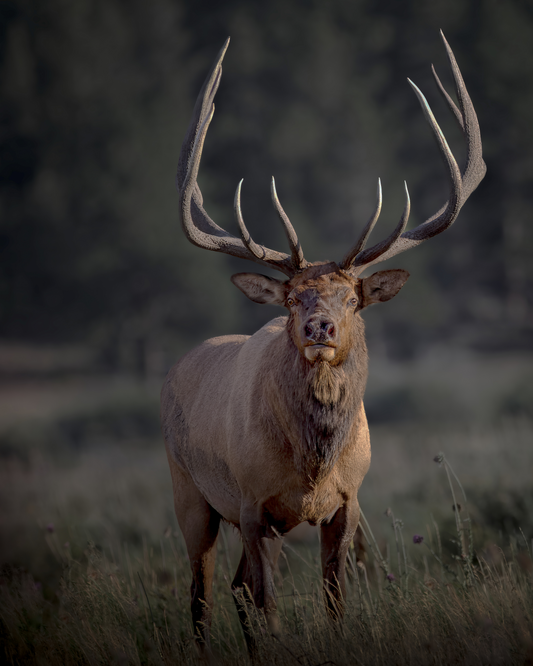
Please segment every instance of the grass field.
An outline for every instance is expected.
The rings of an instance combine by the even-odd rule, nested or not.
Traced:
[[[373,462],[360,494],[369,542],[359,560],[350,552],[346,619],[334,625],[324,615],[320,584],[318,535],[315,529],[304,525],[286,537],[277,577],[283,636],[274,639],[263,630],[260,616],[250,618],[259,645],[257,663],[315,666],[334,664],[533,664],[533,422],[526,411],[499,410],[493,418],[401,419],[371,425]],[[198,662],[189,611],[190,572],[185,549],[173,512],[169,472],[157,422],[157,396],[153,387],[108,385],[105,393],[92,381],[82,408],[72,388],[63,392],[76,404],[45,419],[40,412],[20,418],[22,410],[12,390],[10,407],[0,415],[0,655],[10,664],[190,664]],[[216,662],[230,665],[249,663],[229,586],[240,556],[239,536],[225,524],[218,541],[212,644]],[[513,404],[524,395],[511,388],[498,404]],[[432,460],[443,450],[469,500],[446,464]],[[376,392],[378,402],[387,398],[387,391]],[[420,395],[414,381],[409,394]]]

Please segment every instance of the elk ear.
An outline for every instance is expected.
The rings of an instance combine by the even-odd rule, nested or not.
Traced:
[[[284,283],[280,281],[261,274],[249,273],[238,273],[231,277],[232,283],[240,289],[248,298],[257,303],[263,304],[284,305],[286,296],[286,288]]]
[[[409,274],[406,270],[398,269],[379,271],[366,278],[362,279],[362,308],[378,302],[383,302],[391,299],[396,295],[408,279]]]

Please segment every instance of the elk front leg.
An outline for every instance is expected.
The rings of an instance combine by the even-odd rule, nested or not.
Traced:
[[[266,539],[265,534],[265,527],[258,521],[256,510],[242,512],[240,525],[244,551],[234,585],[238,582],[239,573],[242,577],[242,582],[248,584],[256,608],[264,611],[269,631],[274,634],[279,634],[279,620],[277,614],[277,608],[273,573],[281,547],[281,539]]]
[[[250,596],[253,585],[247,561],[245,549],[243,548],[241,559],[231,587],[234,595],[234,600],[245,639],[249,654],[253,654],[254,650],[254,640],[248,624],[249,613],[246,605],[254,600]]]
[[[253,654],[255,646],[253,636],[249,629],[248,622],[249,614],[245,604],[254,602],[253,597],[249,597],[254,587],[250,569],[247,558],[244,546],[242,554],[236,574],[232,583],[232,589],[234,593],[234,599],[249,653]],[[268,549],[270,554],[270,560],[272,571],[275,569],[282,545],[282,539],[271,539],[265,544]],[[266,618],[270,619],[269,629],[274,633],[280,630],[275,626],[271,626],[277,622],[277,617],[271,615]]]
[[[345,585],[345,566],[348,549],[353,538],[359,521],[359,505],[355,499],[339,508],[330,522],[321,526],[321,555],[324,589],[326,606],[331,616],[335,619],[342,618],[344,611]]]

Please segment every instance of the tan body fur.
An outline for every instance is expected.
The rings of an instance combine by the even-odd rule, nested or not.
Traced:
[[[317,470],[306,469],[302,455],[306,452],[289,406],[282,404],[285,369],[278,359],[281,345],[291,345],[286,330],[287,317],[279,317],[266,325],[252,336],[227,336],[208,340],[185,356],[169,373],[162,394],[162,410],[166,415],[164,426],[169,464],[190,475],[195,485],[212,507],[230,523],[239,526],[242,504],[255,508],[259,521],[266,526],[272,523],[281,534],[306,521],[317,524],[332,516],[341,505],[354,499],[370,464],[370,441],[362,401],[357,405],[345,446],[331,471],[322,478],[316,479]],[[363,369],[352,381],[360,383],[366,376],[366,358]],[[260,371],[251,374],[248,368],[259,365]],[[208,415],[205,410],[206,403],[214,406]]]

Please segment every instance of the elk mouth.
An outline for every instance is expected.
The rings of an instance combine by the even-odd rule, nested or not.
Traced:
[[[304,349],[304,353],[307,360],[311,362],[322,361],[331,361],[334,359],[336,351],[336,345],[318,343],[306,345]]]

